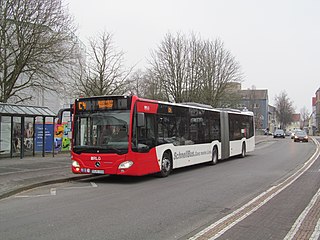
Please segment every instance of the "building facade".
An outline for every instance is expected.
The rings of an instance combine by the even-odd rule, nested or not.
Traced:
[[[249,89],[247,90],[239,90],[239,93],[241,97],[240,104],[242,108],[247,108],[248,110],[253,112],[255,116],[255,125],[256,129],[263,129],[270,128],[269,119],[269,113],[268,94],[268,90],[266,89]]]
[[[269,105],[268,108],[268,127],[270,132],[273,133],[277,127],[278,126],[276,112],[276,108],[273,106]]]
[[[320,125],[320,88],[316,91],[315,95],[316,93],[315,106],[315,123],[316,121],[315,125],[316,129],[315,129],[317,133],[319,133]]]

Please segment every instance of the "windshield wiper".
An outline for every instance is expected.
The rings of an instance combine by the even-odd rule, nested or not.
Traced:
[[[123,151],[111,146],[74,146],[73,149],[74,152],[78,154],[83,153],[90,153],[95,152],[95,153],[99,151],[101,153],[114,153],[114,152],[118,154],[123,154],[127,151]]]

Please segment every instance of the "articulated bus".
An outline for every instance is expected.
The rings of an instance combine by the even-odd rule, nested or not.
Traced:
[[[173,169],[207,162],[213,166],[220,160],[238,155],[244,158],[247,152],[253,151],[255,146],[254,119],[253,112],[227,109],[215,109],[207,105],[193,104],[180,104],[144,99],[134,96],[100,96],[76,99],[71,110],[73,114],[72,127],[72,146],[71,150],[72,166],[72,172],[78,174],[98,174],[139,176],[156,173],[161,177],[167,177]]]

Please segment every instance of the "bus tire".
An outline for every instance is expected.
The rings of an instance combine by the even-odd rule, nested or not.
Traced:
[[[171,154],[167,151],[165,152],[164,152],[161,163],[161,169],[159,173],[157,175],[158,177],[162,177],[163,178],[169,176],[172,170],[172,159]]]
[[[240,156],[243,158],[246,156],[246,145],[243,141],[242,148]]]
[[[212,158],[210,164],[211,165],[216,165],[218,161],[218,151],[216,146],[214,146],[212,152]]]

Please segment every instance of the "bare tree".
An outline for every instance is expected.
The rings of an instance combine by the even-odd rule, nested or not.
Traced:
[[[162,82],[156,80],[158,79],[154,78],[154,74],[148,70],[142,71],[144,70],[138,69],[130,76],[131,89],[130,94],[134,94],[140,97],[145,98],[159,100],[163,100],[165,101],[167,99],[163,91],[160,91],[164,88],[161,86]]]
[[[240,65],[235,59],[230,52],[225,49],[222,41],[217,39],[214,42],[210,41],[206,41],[204,44],[204,50],[202,56],[202,68],[203,72],[202,81],[202,87],[203,91],[201,95],[203,100],[201,101],[216,107],[224,106],[228,102],[233,102],[229,95],[230,91],[227,91],[230,84],[242,81],[242,74],[240,70]]]
[[[301,120],[302,124],[302,128],[307,127],[308,127],[309,123],[308,123],[310,119],[311,115],[307,108],[304,106],[300,111]]]
[[[167,100],[177,102],[191,101],[209,104],[213,106],[220,106],[225,100],[229,98],[228,83],[241,82],[242,78],[239,65],[229,51],[225,50],[223,44],[219,39],[213,42],[200,40],[202,39],[193,33],[189,38],[178,33],[174,36],[170,33],[165,36],[158,50],[154,51],[151,57],[151,66],[149,70],[154,73],[154,78],[160,82],[164,93],[166,94]]]
[[[79,59],[79,64],[74,74],[75,86],[78,95],[87,96],[111,95],[116,94],[123,94],[130,91],[131,84],[128,77],[132,69],[126,70],[123,65],[124,63],[124,53],[121,51],[117,51],[113,43],[111,33],[104,32],[96,38],[89,39],[89,50],[87,53],[87,57],[85,60]]]
[[[166,95],[167,101],[182,102],[183,98],[182,96],[187,80],[188,61],[187,61],[189,52],[186,38],[178,33],[175,37],[168,33],[165,37],[160,46],[159,49],[153,52],[150,61],[151,67],[149,71],[154,73],[154,77],[159,81],[164,88],[163,90]]]
[[[54,91],[63,84],[63,80],[59,77],[61,72],[69,66],[70,62],[74,57],[73,50],[76,43],[74,34],[74,28],[72,19],[66,12],[61,0],[0,0],[0,102],[6,102],[10,99],[16,102],[23,101],[32,97],[21,94],[26,89],[32,88],[49,89]]]
[[[131,74],[129,78],[130,78],[131,85],[129,93],[132,95],[142,96],[145,95],[145,90],[146,90],[144,86],[145,74],[141,69],[139,69],[137,70]]]
[[[187,78],[184,86],[183,93],[183,97],[184,101],[189,102],[197,102],[202,103],[201,95],[203,92],[201,79],[203,78],[203,68],[202,68],[204,49],[204,44],[200,37],[192,33],[188,41],[187,46],[189,50],[187,62]]]
[[[275,104],[277,117],[280,124],[280,128],[281,128],[285,129],[287,125],[291,123],[293,119],[292,118],[294,112],[293,103],[289,98],[287,95],[288,94],[284,91],[275,97]]]

